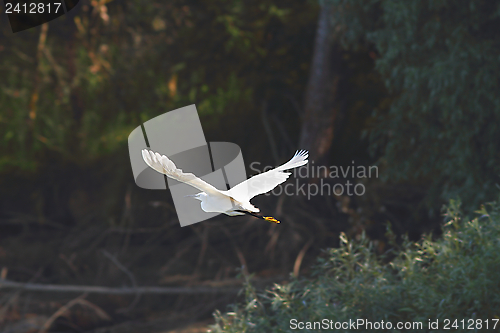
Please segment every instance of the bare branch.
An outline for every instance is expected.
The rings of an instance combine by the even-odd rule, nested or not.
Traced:
[[[130,288],[126,287],[120,288],[97,286],[60,285],[46,284],[24,283],[6,280],[0,280],[0,289],[22,289],[26,291],[57,292],[72,292],[81,293],[85,292],[89,293],[100,294],[129,295],[134,295],[138,293],[145,294],[190,294],[213,293],[238,293],[241,288],[228,288],[222,287],[218,288],[210,287],[142,287]]]
[[[108,258],[121,270],[128,276],[132,283],[133,288],[137,289],[137,286],[135,278],[133,274],[124,266],[119,262],[117,258],[105,250],[100,251]],[[119,310],[121,311],[119,312],[125,312],[125,313],[131,310],[138,302],[140,298],[141,294],[137,291],[135,298],[132,302],[127,308]]]

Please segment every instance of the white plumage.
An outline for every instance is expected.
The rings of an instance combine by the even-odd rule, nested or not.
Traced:
[[[229,190],[220,190],[191,173],[185,173],[174,164],[167,156],[145,149],[141,151],[143,158],[147,165],[155,170],[176,180],[190,185],[198,189],[203,192],[191,196],[201,201],[201,208],[206,212],[214,212],[223,213],[231,216],[247,214],[276,223],[280,222],[271,217],[265,217],[255,214],[260,210],[250,203],[251,199],[256,196],[270,191],[280,184],[286,181],[291,173],[284,171],[302,166],[308,163],[308,152],[303,150],[297,151],[293,157],[286,163],[269,171],[258,174],[240,183]]]

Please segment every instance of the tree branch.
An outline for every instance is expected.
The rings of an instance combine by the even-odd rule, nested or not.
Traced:
[[[238,293],[241,288],[221,287],[142,287],[130,288],[126,287],[120,288],[97,286],[60,285],[46,284],[24,283],[0,279],[0,289],[21,289],[25,291],[58,292],[70,292],[83,293],[83,292],[99,294],[111,294],[120,295],[135,294],[139,293],[144,294],[189,294],[212,293]]]

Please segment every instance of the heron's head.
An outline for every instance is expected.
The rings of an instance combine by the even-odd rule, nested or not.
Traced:
[[[202,192],[197,194],[191,195],[185,195],[185,197],[189,197],[202,201],[204,196],[206,196],[206,193]]]

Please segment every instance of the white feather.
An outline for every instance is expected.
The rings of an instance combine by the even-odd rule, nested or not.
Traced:
[[[252,212],[259,212],[259,208],[254,207],[249,200],[256,196],[270,191],[280,184],[286,181],[291,173],[283,171],[302,166],[308,163],[308,152],[303,150],[297,151],[290,161],[280,166],[266,172],[254,176],[247,180],[240,183],[227,191],[219,190],[191,173],[185,173],[174,164],[167,156],[144,149],[142,155],[145,162],[151,168],[176,180],[190,185],[204,192],[202,192],[194,197],[202,201],[201,208],[207,212],[217,212],[224,213],[228,215],[242,215],[238,210],[244,210]]]

